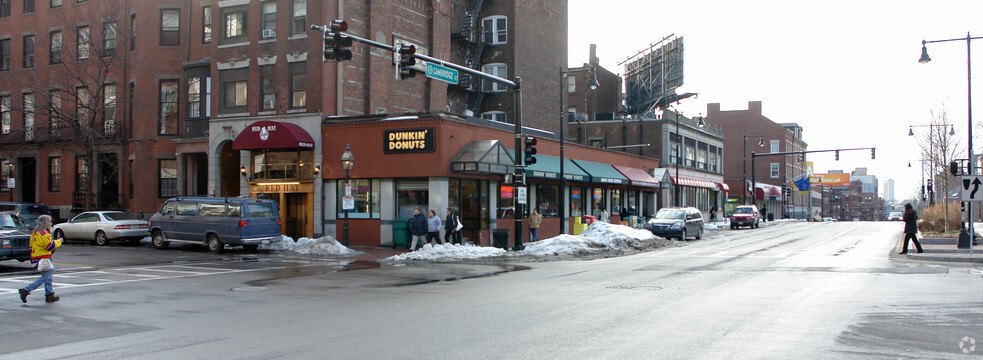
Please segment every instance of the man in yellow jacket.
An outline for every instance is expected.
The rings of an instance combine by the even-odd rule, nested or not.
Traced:
[[[31,254],[31,263],[37,267],[41,263],[47,261],[50,265],[51,256],[55,249],[62,245],[62,239],[52,239],[51,230],[51,217],[48,215],[41,215],[37,220],[35,229],[32,233],[30,240]],[[26,304],[27,297],[33,290],[39,287],[43,284],[45,289],[45,302],[52,302],[58,301],[60,297],[56,296],[53,290],[52,279],[54,270],[53,266],[49,269],[41,269],[39,266],[40,277],[24,288],[19,289],[20,299]]]

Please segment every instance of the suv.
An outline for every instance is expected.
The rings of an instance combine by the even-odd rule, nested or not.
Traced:
[[[738,205],[731,217],[730,229],[735,229],[741,226],[747,226],[751,228],[759,228],[760,214],[756,205]]]
[[[695,239],[701,239],[704,231],[703,227],[704,223],[702,214],[698,209],[691,207],[683,208],[664,208],[659,210],[654,218],[651,219],[647,222],[645,227],[655,235],[668,238],[675,237],[684,240],[691,234],[695,235]]]
[[[11,214],[0,214],[0,261],[5,260],[17,260],[23,262],[31,259],[31,251],[29,243],[29,239],[31,235],[30,230],[28,230]]]
[[[158,249],[164,249],[172,242],[182,242],[206,245],[210,251],[218,253],[224,250],[225,245],[240,246],[249,251],[257,249],[258,245],[278,242],[282,239],[278,203],[270,200],[238,198],[196,197],[179,197],[168,199],[164,204],[150,219],[150,230],[153,246]]]
[[[0,202],[0,214],[11,214],[26,227],[32,230],[35,225],[36,219],[41,215],[51,215],[51,211],[45,204],[37,203],[3,202]]]

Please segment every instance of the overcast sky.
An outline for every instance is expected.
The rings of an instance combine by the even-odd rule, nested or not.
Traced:
[[[967,73],[965,40],[927,45],[931,63],[918,64],[922,39],[934,40],[983,36],[983,1],[834,1],[814,2],[788,1],[705,1],[569,0],[569,66],[580,66],[588,60],[589,44],[597,44],[601,66],[620,75],[626,71],[619,63],[672,33],[685,39],[684,92],[699,92],[698,98],[685,100],[679,107],[686,116],[706,115],[706,103],[720,103],[723,110],[745,110],[749,101],[762,101],[763,115],[778,123],[794,122],[802,126],[809,150],[866,147],[877,147],[877,159],[871,160],[869,151],[842,152],[837,162],[832,153],[809,154],[818,173],[836,170],[850,171],[863,166],[882,183],[890,178],[896,181],[895,198],[914,198],[921,179],[920,153],[914,138],[907,136],[910,125],[929,124],[933,112],[946,112],[959,140],[959,157],[967,158]],[[983,43],[983,39],[973,42],[975,100],[983,90]],[[975,148],[980,152],[983,127],[973,126]],[[976,119],[983,119],[983,103],[976,102]],[[916,134],[927,132],[929,128],[914,128]]]

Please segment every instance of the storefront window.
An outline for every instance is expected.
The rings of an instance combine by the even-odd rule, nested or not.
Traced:
[[[538,184],[536,186],[536,205],[538,210],[543,217],[559,217],[558,209],[559,191],[558,185]]]
[[[309,179],[313,178],[313,151],[309,150],[265,150],[252,152],[252,169],[251,176],[253,180],[296,179]]]
[[[625,190],[624,192],[626,196],[626,212],[628,216],[634,215],[638,215],[637,208],[638,210],[638,197],[639,191],[635,190]]]
[[[429,209],[429,185],[427,180],[402,180],[396,182],[397,200],[397,218],[411,218],[414,213],[414,209],[420,208],[421,213],[426,215]]]
[[[583,216],[584,212],[583,210],[585,206],[586,200],[586,193],[584,187],[570,187],[570,216],[573,217]]]
[[[377,179],[350,179],[352,194],[355,201],[355,208],[348,211],[349,218],[360,219],[376,219],[380,218],[380,208],[379,204],[380,192],[380,185],[381,181]],[[342,198],[345,194],[344,181],[338,181],[338,187],[337,206],[338,218],[344,218],[343,200]]]
[[[622,191],[621,189],[611,189],[611,203],[613,208],[611,210],[611,215],[620,214],[622,211],[621,195]]]
[[[591,210],[592,215],[599,217],[601,213],[604,208],[604,199],[603,192],[604,192],[602,188],[594,188],[592,192],[591,201],[591,206],[592,212]]]
[[[514,187],[512,186],[501,185],[499,188],[498,201],[497,210],[498,208],[497,219],[510,218],[514,218],[514,207],[515,203],[514,198]]]

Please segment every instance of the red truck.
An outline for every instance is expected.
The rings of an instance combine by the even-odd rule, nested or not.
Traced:
[[[730,228],[735,229],[741,226],[747,226],[751,228],[759,228],[760,214],[756,205],[740,205],[735,210],[731,217]]]

